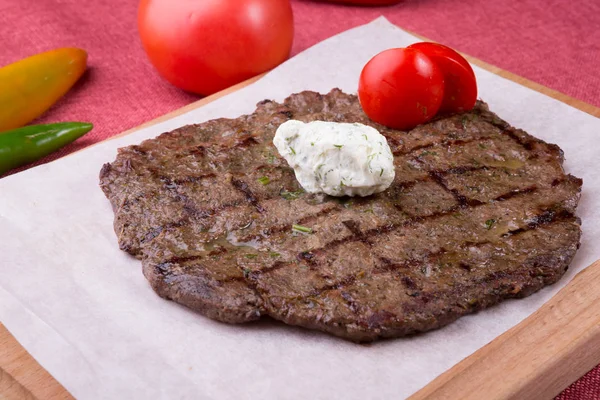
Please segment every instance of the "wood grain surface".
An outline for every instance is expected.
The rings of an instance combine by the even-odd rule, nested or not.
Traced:
[[[46,400],[71,399],[72,397],[46,370],[42,368],[5,328],[1,323],[0,326],[0,400],[42,399]]]
[[[600,291],[594,291],[593,286],[600,287],[600,263],[596,262],[578,275],[564,288],[538,311],[440,376],[413,396],[410,400],[435,399],[550,399],[595,366],[600,363],[600,314],[599,309]],[[71,395],[41,367],[0,322],[0,400],[27,399],[73,399]],[[561,101],[592,115],[600,118],[600,108],[593,106],[469,56],[464,55],[470,62],[498,75]],[[202,106],[253,83],[262,77],[261,75],[155,119],[107,140],[126,135],[145,127],[165,121]]]
[[[596,262],[575,276],[571,282],[533,314],[441,375],[424,388],[408,399],[411,400],[433,400],[456,399],[466,400],[495,399],[551,399],[578,378],[597,365],[600,360],[600,293],[597,286],[600,281],[600,260]]]

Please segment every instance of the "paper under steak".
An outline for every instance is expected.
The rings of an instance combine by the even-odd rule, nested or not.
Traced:
[[[521,298],[557,281],[564,274],[580,243],[580,220],[574,215],[583,181],[563,172],[561,150],[508,125],[479,101],[472,112],[440,119],[406,132],[395,131],[371,122],[363,113],[356,97],[334,89],[327,96],[308,91],[292,95],[281,104],[267,100],[260,102],[255,113],[234,119],[219,119],[178,129],[137,145],[120,149],[116,160],[102,168],[99,181],[115,212],[115,229],[122,249],[142,260],[144,274],[157,293],[219,321],[241,323],[269,316],[282,322],[327,332],[355,341],[369,341],[385,337],[396,337],[438,328],[464,315],[490,306],[508,298]],[[395,157],[396,177],[391,187],[382,193],[364,198],[339,198],[303,193],[292,171],[271,143],[278,125],[291,118],[306,121],[358,122],[376,127],[387,139]],[[294,232],[292,225],[300,225],[311,232]]]

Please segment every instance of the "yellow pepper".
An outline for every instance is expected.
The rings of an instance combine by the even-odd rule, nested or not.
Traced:
[[[86,70],[87,54],[84,50],[76,48],[62,48],[35,55],[6,66],[0,69],[0,132],[23,126],[41,115],[47,110],[71,88]]]

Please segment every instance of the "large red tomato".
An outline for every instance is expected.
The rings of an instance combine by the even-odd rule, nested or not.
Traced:
[[[418,50],[406,48],[397,48],[383,51],[375,56],[365,65],[360,76],[358,92],[360,103],[365,113],[374,121],[392,128],[406,130],[430,120],[438,111],[444,95],[444,81],[442,72],[436,64],[424,54]]]
[[[288,59],[293,39],[293,16],[289,0],[141,0],[138,15],[138,26],[141,40],[149,59],[163,77],[176,86],[185,90],[204,95],[208,95],[271,69]]]
[[[420,51],[427,55],[435,63],[439,66],[443,73],[444,77],[444,98],[440,110],[441,113],[451,113],[469,111],[474,107],[477,97],[477,87],[475,75],[470,65],[467,60],[454,50],[444,45],[428,42],[418,42],[407,47],[412,48]]]

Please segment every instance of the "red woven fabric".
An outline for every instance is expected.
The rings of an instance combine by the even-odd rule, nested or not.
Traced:
[[[292,0],[295,18],[296,35],[292,53],[296,54],[330,36],[384,15],[394,23],[408,30],[448,45],[482,60],[592,104],[600,107],[600,75],[597,70],[600,60],[600,2],[593,0],[570,2],[566,0],[476,0],[472,1],[408,0],[395,6],[366,8],[302,0]],[[71,120],[92,121],[96,126],[91,133],[44,161],[56,158],[116,134],[199,99],[170,86],[156,74],[143,53],[136,31],[136,14],[137,0],[97,0],[92,2],[77,0],[0,0],[0,65],[4,65],[29,55],[61,46],[77,46],[89,51],[89,71],[72,92],[44,116],[39,123]],[[559,399],[600,399],[600,368],[596,368],[560,395]]]

